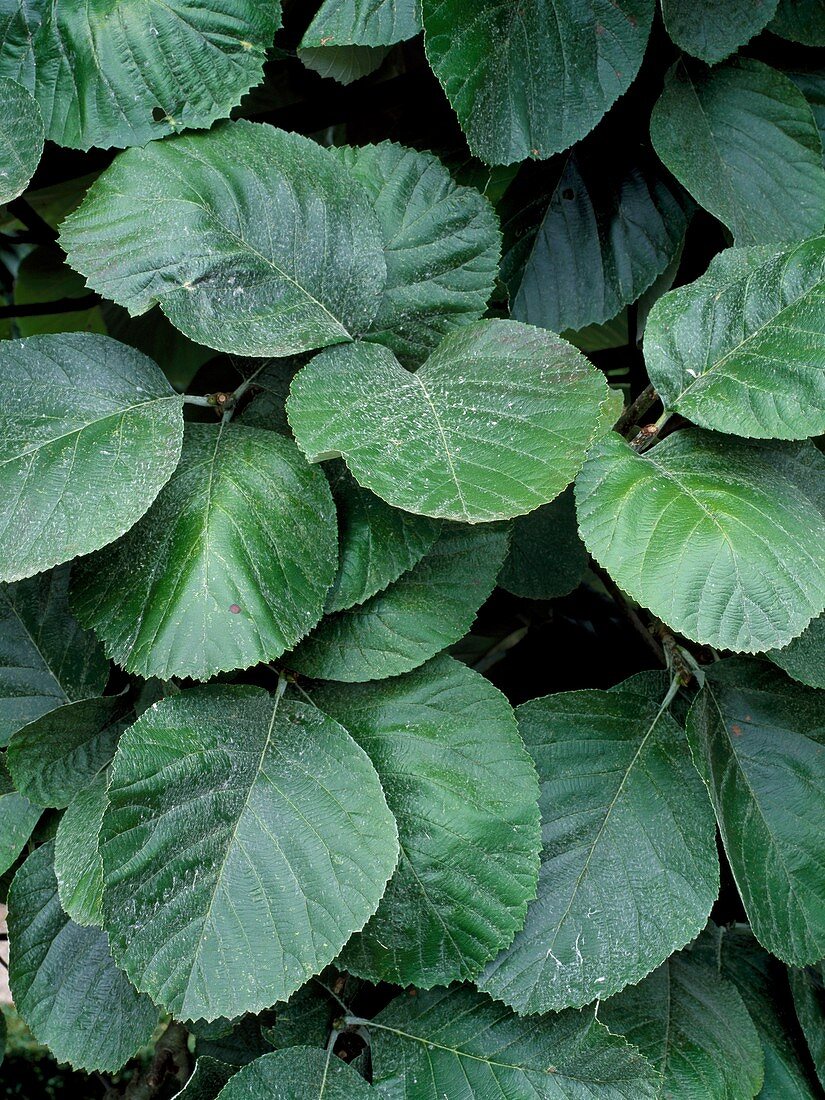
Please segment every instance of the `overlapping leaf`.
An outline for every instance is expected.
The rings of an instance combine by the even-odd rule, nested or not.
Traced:
[[[354,45],[373,47],[390,45],[413,37],[421,32],[420,0],[324,0],[305,33],[301,44],[303,48]]]
[[[380,307],[365,336],[388,347],[407,365],[418,365],[448,332],[480,318],[494,287],[501,245],[497,220],[488,200],[473,188],[457,185],[437,157],[385,141],[379,145],[338,148],[336,154],[370,195],[384,235],[387,282]]]
[[[503,696],[483,677],[448,657],[440,656],[408,675],[364,686],[325,685],[313,692],[313,701],[345,727],[371,758],[399,828],[400,862],[374,917],[346,946],[341,962],[345,969],[375,981],[383,980],[425,988],[475,976],[485,962],[509,944],[523,922],[528,902],[535,896],[540,839],[537,784],[533,765],[521,742],[511,708]]]
[[[28,798],[16,791],[10,778],[4,757],[0,759],[0,874],[5,873],[15,862],[27,843],[40,817],[41,808],[31,803]]]
[[[144,514],[177,465],[183,430],[180,400],[154,363],[140,353],[101,335],[64,334],[1,342],[0,363],[5,397],[0,408],[0,578],[15,581],[97,549],[123,534]]]
[[[825,605],[825,565],[821,552],[825,531],[825,518],[820,501],[825,458],[810,444],[768,444],[690,430],[675,432],[644,455],[638,455],[617,434],[609,434],[594,447],[575,485],[580,531],[589,550],[623,590],[676,630],[697,641],[723,648],[753,652],[786,645]]]
[[[684,51],[710,64],[715,64],[727,57],[764,29],[776,12],[777,0],[728,0],[721,4],[714,0],[661,0],[662,13],[666,28],[672,40]]]
[[[289,666],[312,677],[352,682],[360,682],[394,676],[412,670],[461,638],[470,627],[479,608],[491,594],[507,551],[507,531],[501,526],[470,529],[464,525],[447,525],[430,552],[414,567],[380,593],[363,603],[326,618],[289,658]]]
[[[218,1096],[218,1100],[323,1100],[369,1100],[375,1092],[357,1072],[329,1051],[303,1046],[297,1046],[268,1054],[251,1063],[230,1079]]]
[[[206,134],[185,135],[121,154],[92,186],[80,208],[63,223],[61,239],[71,265],[87,277],[89,285],[137,315],[158,303],[172,323],[194,341],[234,354],[283,356],[344,341],[368,328],[379,306],[386,278],[381,229],[364,190],[332,154],[303,136],[240,120],[222,124]]]
[[[68,916],[81,925],[102,925],[103,868],[99,850],[99,838],[102,821],[108,802],[108,773],[102,770],[89,784],[77,793],[68,805],[59,823],[55,839],[54,862],[61,905]]]
[[[210,1019],[259,1010],[284,999],[336,956],[353,931],[362,927],[375,910],[398,856],[396,830],[376,773],[366,754],[338,724],[310,705],[272,698],[264,690],[248,686],[218,686],[188,690],[154,705],[123,735],[114,764],[100,837],[104,874],[104,922],[115,958],[137,985],[179,1018]]]
[[[321,353],[294,378],[287,406],[289,420],[299,445],[311,462],[342,454],[357,480],[395,507],[421,514],[473,523],[502,519],[525,513],[557,496],[572,481],[600,424],[600,411],[609,393],[603,376],[568,343],[542,330],[510,321],[482,321],[448,335],[417,373],[406,372],[388,349],[365,343]]]
[[[769,29],[784,38],[811,46],[825,46],[825,9],[821,0],[779,0],[776,16],[772,21]]]
[[[652,22],[653,0],[574,0],[563,7],[548,0],[527,0],[515,6],[510,0],[479,0],[469,10],[463,0],[423,0],[426,55],[459,119],[473,153],[489,164],[507,164],[529,157],[544,159],[568,147],[588,133],[630,84],[640,67]]]
[[[111,959],[105,933],[95,928],[82,928],[67,917],[60,906],[53,864],[53,842],[46,843],[34,851],[16,874],[9,893],[10,983],[16,1008],[38,1041],[47,1045],[57,1060],[90,1071],[116,1071],[151,1037],[158,1019],[158,1011],[147,996],[137,993]]]
[[[69,569],[62,567],[44,575],[0,587],[0,746],[5,745],[14,732],[56,707],[70,701],[101,694],[108,678],[108,666],[101,647],[92,634],[83,630],[68,610]]]
[[[791,682],[768,664],[731,658],[709,670],[706,685],[692,707],[688,719],[688,736],[694,760],[709,790],[732,871],[754,933],[768,951],[800,967],[825,957],[825,874],[821,854],[825,765],[824,694]]]
[[[825,431],[825,235],[779,250],[767,247],[727,250],[712,261],[706,274],[695,282],[665,295],[652,309],[645,333],[645,357],[650,378],[667,407],[708,428],[749,437],[802,439]]]
[[[825,963],[821,963],[816,966],[801,970],[790,970],[789,975],[797,1017],[804,1034],[820,1084],[825,1088]]]
[[[187,676],[204,680],[218,672],[274,659],[304,636],[319,621],[336,566],[336,523],[331,493],[321,470],[308,467],[292,442],[275,432],[237,425],[189,424],[180,466],[146,517],[118,543],[80,565],[75,574],[75,607],[82,622],[95,628],[110,655],[129,670],[144,676]]]
[[[579,584],[587,567],[587,553],[578,535],[573,490],[566,490],[555,501],[515,520],[512,527],[508,556],[498,580],[499,586],[517,595],[533,599],[553,599],[568,594]]]
[[[534,700],[517,708],[519,727],[540,774],[543,850],[537,900],[529,906],[525,925],[510,948],[490,963],[478,981],[479,987],[523,1013],[541,1013],[584,1004],[636,983],[702,930],[719,889],[712,809],[691,762],[684,733],[660,705],[660,696],[632,681],[611,690],[569,692]]]
[[[4,114],[0,126],[0,203],[7,203],[21,194],[27,186],[38,165],[43,150],[44,136],[43,122],[38,104],[24,87],[12,80],[0,75],[0,98],[4,105]],[[2,72],[2,60],[0,60],[0,72]]]
[[[822,161],[822,144],[808,103],[786,76],[751,58],[738,58],[712,69],[695,69],[680,60],[667,76],[663,93],[652,113],[650,135],[658,155],[693,197],[731,230],[737,245],[763,244],[807,237],[821,231],[825,222],[825,172]]]
[[[803,632],[782,649],[769,651],[766,655],[795,680],[814,688],[825,689],[825,615],[820,615],[817,619],[813,620]]]
[[[207,6],[192,0],[150,0],[139,7],[96,0],[86,4],[52,5],[33,0],[22,3],[5,0],[0,9],[0,75],[12,77],[33,92],[42,112],[48,138],[58,144],[78,148],[138,145],[187,127],[206,127],[229,112],[261,77],[265,50],[270,46],[281,16],[279,0],[215,0]]]

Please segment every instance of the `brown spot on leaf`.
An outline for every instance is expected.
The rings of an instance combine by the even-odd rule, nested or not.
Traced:
[[[233,604],[229,606],[229,611],[233,614],[239,614],[241,610],[240,606],[237,604]]]

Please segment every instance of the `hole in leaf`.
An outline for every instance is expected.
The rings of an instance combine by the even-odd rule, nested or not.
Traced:
[[[157,106],[152,109],[152,117],[155,122],[159,122],[163,121],[166,117],[166,112],[159,106]]]

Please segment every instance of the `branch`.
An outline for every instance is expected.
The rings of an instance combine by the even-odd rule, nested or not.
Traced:
[[[641,419],[658,399],[658,394],[650,383],[623,412],[614,426],[615,431],[623,435]]]
[[[28,229],[36,243],[46,244],[54,243],[58,238],[58,233],[30,204],[26,199],[21,197],[13,200],[5,205],[8,211]]]
[[[0,306],[0,319],[47,315],[82,311],[90,309],[99,304],[101,300],[97,294],[89,294],[75,298],[66,298],[49,301],[20,304],[12,304],[5,306]]]
[[[159,1095],[169,1076],[175,1077],[182,1089],[191,1075],[191,1063],[188,1046],[188,1033],[184,1025],[172,1020],[157,1042],[153,1058],[145,1073],[137,1075],[128,1085],[122,1096],[122,1100],[151,1100]],[[119,1095],[112,1093],[111,1100]],[[104,1100],[110,1100],[108,1094]]]
[[[591,557],[589,564],[591,569],[599,578],[619,609],[644,642],[656,659],[663,667],[667,667],[668,662],[663,648],[653,636],[645,623],[607,572]]]

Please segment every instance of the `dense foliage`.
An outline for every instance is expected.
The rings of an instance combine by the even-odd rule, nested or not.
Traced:
[[[0,898],[8,903],[9,981],[17,1013],[54,1059],[85,1073],[90,1096],[191,1100],[811,1100],[825,1096],[825,171],[825,8],[816,0],[293,0],[144,0],[0,0],[0,378]],[[10,1096],[23,1072],[11,1056],[0,1071]]]

